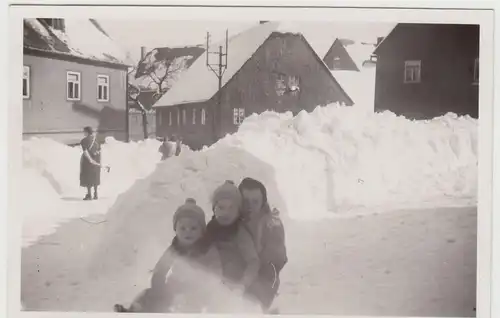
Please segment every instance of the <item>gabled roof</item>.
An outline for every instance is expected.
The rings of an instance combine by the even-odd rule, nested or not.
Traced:
[[[172,87],[153,107],[161,107],[206,101],[214,97],[218,90],[218,82],[217,78],[210,69],[206,66],[207,52],[204,52],[193,64],[190,68],[179,77],[179,79]],[[273,33],[291,34],[301,34],[299,30],[295,28],[293,24],[278,22],[267,22],[246,30],[232,37],[228,41],[228,48],[227,67],[222,79],[222,87],[224,87],[231,79],[254,54],[260,47]],[[335,79],[320,57],[319,57],[302,35],[301,37],[317,58],[318,62],[322,64],[326,72],[332,76],[332,80],[337,83]],[[210,52],[217,51],[220,44],[225,48],[225,41],[212,45],[209,49]],[[209,58],[210,63],[215,63],[216,55],[210,53]]]
[[[24,49],[33,52],[51,53],[63,56],[71,56],[91,61],[103,62],[122,65],[127,65],[127,59],[126,52],[116,43],[110,38],[96,20],[90,19],[64,19],[65,28],[63,32],[50,26],[42,19],[24,19],[24,41],[23,45]]]
[[[162,84],[162,89],[169,89],[174,81],[179,77],[179,75],[192,65],[195,60],[203,53],[205,49],[199,46],[187,46],[185,47],[166,47],[156,48],[147,53],[143,59],[138,64],[136,69],[131,74],[129,81],[142,89],[153,90],[158,90],[158,79],[163,77],[169,72],[166,79]]]
[[[396,29],[399,25],[399,24],[400,23],[396,24],[384,38],[375,48],[373,52],[373,54],[377,54],[378,49],[379,49],[387,39],[388,38],[391,36],[392,36]]]

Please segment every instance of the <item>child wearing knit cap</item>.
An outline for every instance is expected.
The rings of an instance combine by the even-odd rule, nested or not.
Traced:
[[[222,275],[220,255],[217,250],[206,238],[206,226],[205,213],[196,203],[195,199],[187,199],[184,205],[179,207],[173,217],[173,227],[176,234],[171,244],[158,261],[153,271],[150,288],[139,294],[128,309],[120,305],[115,305],[115,311],[120,312],[189,312],[201,312],[204,306],[209,302],[211,281],[216,284]],[[180,308],[172,308],[172,306],[180,306]]]
[[[249,232],[241,224],[241,216],[240,211],[242,207],[242,197],[240,192],[232,181],[227,181],[216,189],[213,195],[212,200],[214,215],[212,219],[207,226],[207,237],[215,244],[220,255],[222,267],[222,273],[225,284],[232,288],[242,292],[252,284],[257,277],[260,263],[255,245]]]

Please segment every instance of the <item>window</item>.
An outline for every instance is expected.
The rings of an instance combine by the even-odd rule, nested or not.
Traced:
[[[108,102],[109,100],[109,76],[107,75],[98,75],[97,78],[97,100],[100,102]]]
[[[171,126],[172,126],[172,111],[171,110],[168,112],[169,116],[168,125]]]
[[[405,61],[404,82],[405,83],[420,83],[421,81],[421,61],[417,60],[414,60],[410,61]]]
[[[202,108],[201,113],[201,124],[204,125],[206,124],[206,113],[204,108]]]
[[[475,58],[474,63],[474,69],[473,80],[473,84],[478,84],[479,82],[479,58]]]
[[[300,90],[300,78],[296,76],[289,76],[288,79],[288,91],[294,96],[296,96]]]
[[[241,125],[245,117],[245,110],[242,108],[234,108],[233,111],[233,124],[236,125]]]
[[[275,89],[278,96],[282,96],[285,94],[286,90],[285,78],[283,75],[279,75],[277,80],[276,81]]]
[[[193,108],[192,115],[192,124],[195,125],[196,123],[196,110],[197,109]]]
[[[73,101],[80,100],[81,86],[80,81],[81,83],[81,74],[78,72],[73,72],[69,71],[68,73],[67,71],[67,100]]]
[[[30,67],[28,66],[23,66],[23,98],[25,99],[29,99],[30,97]]]
[[[333,61],[332,65],[334,70],[339,69],[340,67],[340,57],[336,56],[333,57]]]
[[[180,109],[177,109],[177,126],[180,126]]]
[[[186,123],[186,111],[184,108],[182,111],[182,124],[185,125]]]
[[[290,95],[295,96],[299,93],[300,89],[300,78],[296,76],[289,76],[282,74],[278,74],[277,81],[276,79],[275,89],[278,96],[282,96],[286,94],[292,94]]]

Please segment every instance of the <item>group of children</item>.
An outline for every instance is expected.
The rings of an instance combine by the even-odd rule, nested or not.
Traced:
[[[214,286],[222,286],[232,295],[237,295],[258,305],[264,313],[272,313],[271,306],[279,288],[280,282],[279,275],[288,260],[286,250],[284,228],[277,209],[271,209],[267,199],[267,192],[265,186],[255,179],[245,178],[238,187],[231,181],[227,181],[216,189],[212,197],[213,216],[207,225],[203,209],[197,205],[195,199],[189,199],[175,211],[173,218],[175,237],[156,265],[151,280],[151,286],[136,297],[129,308],[115,304],[115,311],[120,312],[193,312],[212,311],[217,312],[221,305],[220,301],[227,302],[229,298],[223,300],[214,290]],[[173,308],[174,304],[178,304],[180,295],[185,296],[188,305],[183,309]]]

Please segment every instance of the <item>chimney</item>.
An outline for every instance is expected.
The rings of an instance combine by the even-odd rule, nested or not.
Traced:
[[[145,58],[146,54],[147,53],[146,48],[145,46],[141,46],[141,60]]]
[[[259,24],[264,24],[270,21],[259,21]]]
[[[377,46],[383,41],[384,37],[377,37],[377,43],[376,44]]]

